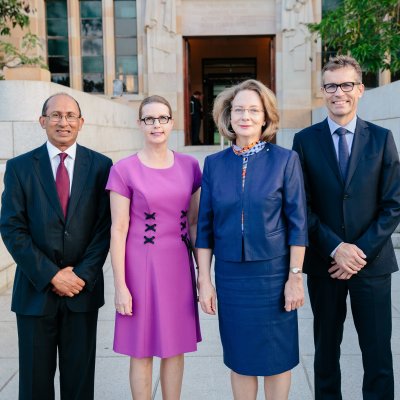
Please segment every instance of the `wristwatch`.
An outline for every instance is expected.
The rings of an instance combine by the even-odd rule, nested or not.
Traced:
[[[302,268],[298,267],[290,267],[290,272],[295,273],[293,274],[297,274],[302,273]]]

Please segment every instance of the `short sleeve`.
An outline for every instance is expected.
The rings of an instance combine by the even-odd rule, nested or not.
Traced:
[[[200,187],[201,185],[202,175],[199,164],[197,160],[194,160],[193,163],[193,179],[192,194],[196,192]]]
[[[131,191],[128,186],[125,182],[119,169],[119,165],[117,164],[111,168],[108,180],[106,187],[106,190],[113,191],[121,195],[130,199],[131,197]]]

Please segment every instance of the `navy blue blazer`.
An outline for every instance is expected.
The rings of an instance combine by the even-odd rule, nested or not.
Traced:
[[[391,235],[400,221],[400,166],[398,154],[392,133],[388,130],[358,118],[356,126],[346,181],[343,180],[340,174],[337,158],[327,120],[307,128],[296,134],[294,139],[293,148],[299,155],[303,170],[307,197],[310,246],[306,252],[304,267],[305,272],[314,275],[327,276],[332,260],[329,254],[342,242],[354,243],[367,255],[367,265],[359,272],[359,276],[378,276],[398,270],[396,259],[391,239]]]
[[[197,231],[196,248],[212,248],[215,258],[234,262],[268,260],[288,253],[290,245],[304,246],[308,244],[306,204],[301,167],[296,153],[268,143],[262,151],[249,157],[244,190],[242,190],[242,169],[243,159],[235,154],[231,148],[222,151],[207,157],[204,166]],[[244,231],[242,236],[241,223],[242,209],[244,213]]]

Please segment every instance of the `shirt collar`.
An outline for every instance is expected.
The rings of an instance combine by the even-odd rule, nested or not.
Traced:
[[[59,155],[61,151],[51,143],[47,140],[46,144],[50,159],[54,158]],[[64,151],[68,156],[74,160],[75,160],[76,156],[77,143],[76,142]]]
[[[341,127],[345,128],[349,132],[354,134],[355,132],[357,120],[357,115],[355,115],[353,119],[347,124],[344,126],[339,125],[328,116],[327,119],[331,134],[332,135],[334,134],[337,129]]]

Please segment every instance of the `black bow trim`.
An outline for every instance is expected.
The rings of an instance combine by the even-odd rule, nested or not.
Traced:
[[[146,227],[145,232],[150,231],[156,232],[156,229],[155,229],[157,225],[158,224],[155,224],[151,225],[146,223],[146,225],[145,223]]]
[[[183,234],[181,234],[181,239],[185,244],[187,248],[189,251],[193,249],[192,248],[190,240],[188,237],[187,233]]]
[[[188,212],[188,210],[181,210],[181,216],[180,217],[181,219],[186,217]]]
[[[183,231],[186,227],[186,221],[182,221],[184,222],[180,222],[181,227],[181,231]]]
[[[156,212],[150,213],[144,212],[145,216],[145,218],[146,220],[151,219],[155,220],[155,218]]]
[[[150,237],[144,236],[144,244],[155,244],[154,242],[155,236]]]

